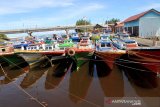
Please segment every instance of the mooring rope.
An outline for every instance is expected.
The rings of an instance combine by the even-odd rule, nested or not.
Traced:
[[[85,60],[90,61],[91,60],[92,61],[96,61],[94,62],[98,61],[102,62],[107,61],[108,62],[112,62],[117,65],[122,66],[126,68],[134,69],[135,70],[147,72],[152,72],[150,71],[149,71],[141,69],[137,69],[137,68],[124,65],[117,63],[117,61],[115,63],[115,61],[106,60],[102,60],[90,59],[78,59],[80,60],[84,61],[82,60],[87,61]],[[150,64],[148,63],[138,63],[141,64]],[[119,62],[123,62],[124,63],[123,61],[118,61]],[[133,63],[137,63],[139,62],[135,62]],[[128,63],[128,62],[124,62],[126,63]],[[153,65],[155,65],[154,63]],[[154,73],[156,73],[155,71]]]
[[[96,106],[96,107],[101,107],[98,105],[90,101],[86,100],[80,97],[67,91],[65,91],[65,89],[59,88],[59,89],[61,89],[63,92],[65,92],[69,94],[72,96],[80,99],[92,105]],[[28,96],[30,96],[32,100],[32,99],[41,104],[43,107],[46,107],[46,105],[43,104],[42,102],[39,101],[39,100],[33,97],[34,97],[27,92],[17,84],[15,83],[18,86],[18,88],[22,89],[23,92],[25,92]],[[8,59],[5,59],[8,60],[8,61],[23,70],[23,68],[20,67],[11,61],[8,60]],[[70,66],[70,68],[67,70],[67,72],[71,70],[72,67],[72,65]],[[56,85],[51,84],[52,86],[56,87]],[[46,83],[50,84],[49,82]],[[2,67],[2,66],[0,65]],[[11,80],[9,79],[9,80]],[[46,57],[47,57],[47,56]],[[4,58],[5,58],[5,57]],[[49,59],[49,58],[48,58]],[[6,73],[5,73],[6,74]],[[35,76],[36,77],[36,76]],[[8,77],[7,77],[8,78]],[[58,88],[58,87],[57,87]]]
[[[46,105],[42,104],[39,100],[34,97],[22,88],[15,82],[13,82],[18,88],[28,96],[34,101],[35,101],[43,107],[46,107]],[[4,70],[1,64],[0,65],[1,69],[4,74],[4,76],[10,80],[11,81],[13,80],[9,77],[8,76],[6,72]]]
[[[63,88],[59,88],[59,86],[57,86],[53,84],[52,85],[49,81],[48,84],[50,84],[50,85],[60,89],[62,91],[69,94],[70,95],[77,98],[82,100],[94,106],[99,107],[101,106],[99,105],[98,105],[88,100],[86,100],[72,93],[67,91]],[[66,72],[70,71],[72,67],[73,63],[72,63],[69,68]]]
[[[123,63],[121,62],[126,63],[136,63],[140,64],[153,65],[158,64],[159,66],[160,62],[148,63],[143,63],[136,61],[132,61],[119,58],[118,60],[124,60],[122,61],[112,61],[105,59],[106,60],[102,59],[98,60],[100,59],[95,59],[81,58],[76,59],[80,61],[82,60],[83,62],[83,60],[86,61],[84,60],[89,61],[98,61],[96,62],[101,61],[115,62],[119,62]]]

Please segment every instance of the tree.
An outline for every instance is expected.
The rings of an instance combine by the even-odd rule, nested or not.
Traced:
[[[114,18],[113,18],[109,20],[106,20],[105,24],[115,24],[115,23],[120,21],[120,19]]]
[[[112,28],[112,32],[115,32],[115,26],[118,24],[116,23],[121,21],[119,20],[121,19],[113,18],[109,20],[106,20],[105,24],[113,24],[109,26]]]
[[[3,34],[0,34],[0,41],[8,40],[10,39],[6,36],[8,35]]]
[[[87,20],[81,19],[76,22],[76,26],[87,25],[91,25],[91,22]],[[84,29],[76,29],[76,32],[84,32],[86,30]]]

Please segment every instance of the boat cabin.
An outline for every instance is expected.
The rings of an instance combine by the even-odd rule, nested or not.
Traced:
[[[101,35],[100,40],[109,40],[109,36],[102,36]]]
[[[129,39],[125,39],[113,38],[112,40],[114,47],[115,45],[118,49],[122,49],[131,48],[138,47],[138,43],[134,40]],[[126,38],[128,38],[127,35]]]
[[[113,48],[112,42],[108,41],[102,41],[104,42],[99,42],[97,45],[97,49],[95,50],[99,51],[103,51],[112,50]]]
[[[90,40],[86,39],[83,39],[79,42],[78,47],[80,49],[86,48],[84,49],[88,48],[92,48],[92,44],[91,44]]]

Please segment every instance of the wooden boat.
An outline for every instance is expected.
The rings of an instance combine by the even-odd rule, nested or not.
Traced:
[[[80,39],[77,33],[73,33],[71,36],[72,41],[75,42],[79,42],[80,40]]]
[[[128,56],[130,60],[135,62],[136,63],[140,63],[147,68],[153,71],[158,74],[160,73],[160,55],[159,57],[160,53],[160,47],[141,47],[137,48],[129,49],[127,51]]]
[[[85,61],[86,63],[86,60],[90,59],[92,56],[94,52],[94,50],[90,40],[87,38],[83,38],[79,43],[77,47],[70,48],[66,50],[66,54],[71,57],[75,59],[77,63],[77,67],[81,66]]]
[[[96,48],[95,55],[99,57],[105,62],[109,65],[110,69],[114,68],[113,67],[113,64],[116,58],[117,59],[118,58],[124,54],[126,54],[126,51],[124,50],[120,50],[113,46],[112,42],[110,40],[106,40],[104,41],[102,40],[98,42],[96,46]]]
[[[14,54],[14,51],[12,47],[2,46],[0,48],[0,63],[2,63],[3,65],[3,63],[7,64],[11,66],[16,66],[26,63],[25,61],[21,56]]]
[[[36,54],[49,55],[56,56],[63,55],[65,53],[65,49],[64,48],[62,49],[63,48],[58,48],[58,46],[57,45],[43,44],[42,45],[38,44],[33,44],[35,45],[29,45],[26,50],[21,50],[17,49],[13,50],[16,52],[14,53],[21,54],[19,53],[28,54]]]
[[[0,56],[10,55],[14,54],[14,49],[11,47],[4,46],[0,46]]]
[[[63,49],[73,47],[74,44],[71,39],[67,39],[63,41],[65,42],[58,45],[59,48],[65,48]]]
[[[112,38],[113,45],[119,49],[125,50],[125,49],[138,47],[138,43],[134,40],[131,40],[128,34],[126,34],[120,33],[122,34],[118,34],[118,37]]]

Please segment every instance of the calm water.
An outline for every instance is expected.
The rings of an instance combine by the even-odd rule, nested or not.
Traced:
[[[113,69],[109,68],[107,64],[102,61],[86,61],[80,68],[76,70],[74,63],[70,60],[65,60],[56,63],[51,67],[40,68],[39,66],[32,68],[28,65],[21,67],[22,66],[17,67],[11,66],[3,66],[3,70],[0,68],[0,107],[42,107],[41,103],[42,104],[51,107],[93,107],[97,106],[104,107],[105,105],[105,98],[116,97],[122,98],[127,97],[137,97],[142,100],[146,104],[142,106],[152,107],[152,103],[158,103],[153,101],[149,101],[144,98],[148,97],[153,98],[160,97],[160,78],[157,77],[156,74],[149,72],[144,72],[120,66],[120,64],[114,64]],[[134,68],[147,69],[142,66],[137,64],[136,64],[129,65]],[[4,75],[6,72],[7,76]]]

